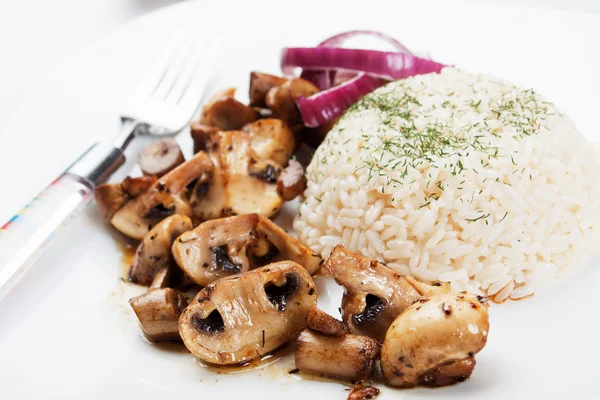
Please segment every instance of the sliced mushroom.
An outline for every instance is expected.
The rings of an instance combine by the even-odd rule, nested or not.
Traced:
[[[278,194],[286,201],[292,200],[304,192],[307,186],[307,182],[302,165],[297,161],[293,160],[289,160],[289,164],[282,172],[277,180],[277,186]]]
[[[300,335],[298,339],[295,354],[295,365],[300,371],[353,380],[365,380],[371,375],[380,352],[380,346],[377,341],[366,336],[347,334],[341,337],[329,337],[310,330],[305,330]]]
[[[173,289],[168,288],[162,289],[153,289],[139,296],[132,298],[129,302],[140,322],[142,329],[148,338],[155,340],[180,340],[178,321],[181,314],[187,305],[187,302],[183,296]]]
[[[158,179],[154,176],[142,176],[133,178],[129,176],[125,178],[121,184],[121,186],[124,191],[130,198],[134,198],[150,188],[156,181]]]
[[[237,364],[259,357],[272,351],[297,336],[305,327],[306,315],[310,307],[316,305],[316,291],[314,282],[308,273],[298,264],[291,262],[278,262],[240,275],[223,278],[204,288],[191,303],[181,316],[179,321],[180,333],[185,345],[194,355],[207,362],[220,365]]]
[[[194,154],[200,151],[209,151],[209,144],[211,143],[214,136],[218,131],[219,133],[219,128],[201,124],[200,121],[193,121],[190,125],[190,131],[194,144]]]
[[[259,107],[266,107],[265,99],[266,95],[269,90],[286,82],[286,79],[281,77],[259,72],[251,72],[250,77],[249,92],[250,106]]]
[[[243,131],[247,133],[250,139],[251,155],[252,159],[257,160],[270,160],[276,162],[281,166],[285,166],[292,155],[296,146],[296,141],[293,133],[288,124],[281,120],[269,118],[259,120],[244,126]]]
[[[242,131],[218,132],[214,139],[214,144],[211,148],[210,154],[218,170],[204,197],[193,203],[195,213],[203,218],[217,218],[227,215],[239,215],[255,213],[265,216],[272,216],[279,210],[282,204],[282,199],[277,193],[276,184],[267,179],[267,175],[251,176],[250,165],[263,162],[266,168],[267,162],[276,170],[283,169],[273,161],[265,160],[253,155],[251,147],[251,135]]]
[[[153,142],[142,149],[139,154],[139,164],[142,171],[145,175],[154,175],[158,177],[161,177],[183,163],[185,160],[182,152],[174,138],[168,137],[158,139]]]
[[[256,241],[258,234],[256,230],[259,222],[259,217],[255,214],[224,218],[204,222],[194,229],[181,235],[174,243],[172,247],[172,252],[175,260],[181,269],[195,282],[201,286],[205,286],[222,277],[248,271],[251,267],[247,255],[248,248],[252,246]]]
[[[172,245],[176,238],[182,234],[193,229],[193,225],[191,219],[184,215],[176,214],[163,220],[153,227],[144,237],[137,249],[129,274],[130,280],[135,283],[146,285],[150,285],[158,272],[162,269],[168,269],[174,262],[171,250]]]
[[[320,333],[326,336],[341,337],[348,333],[347,327],[340,321],[334,318],[317,307],[315,306],[310,309],[307,315],[307,327],[312,330]]]
[[[262,254],[258,254],[261,258],[260,262],[264,263],[283,260],[291,260],[303,266],[311,275],[316,273],[322,263],[322,259],[319,254],[315,252],[287,233],[268,218],[261,217],[257,229],[258,234],[260,239],[264,239],[267,243],[259,243],[263,246],[267,246],[268,250],[265,255],[264,248]]]
[[[370,336],[382,342],[389,327],[397,316],[421,297],[420,293],[411,285],[407,279],[384,265],[372,259],[358,255],[338,245],[334,249],[323,267],[333,275],[337,283],[341,285],[346,289],[342,301],[342,318],[352,333]]]
[[[194,215],[190,204],[191,198],[204,191],[213,174],[214,165],[206,153],[200,152],[158,180],[147,190],[135,198],[129,201],[112,216],[111,223],[114,227],[123,233],[135,239],[141,240],[155,224],[173,214]]]
[[[365,386],[361,383],[357,383],[350,392],[347,399],[350,400],[361,400],[372,399],[378,396],[380,392],[378,388],[371,386]]]
[[[426,283],[421,282],[412,277],[407,276],[403,277],[424,297],[428,297],[433,295],[450,293],[451,287],[449,282],[441,283],[443,282],[436,282],[431,285]]]
[[[128,177],[120,184],[110,183],[102,184],[96,187],[95,192],[95,197],[99,211],[106,220],[110,220],[114,214],[118,210],[130,199],[138,195],[147,189],[156,181],[156,177],[150,177],[144,176],[135,178]]]
[[[172,271],[170,267],[164,267],[159,270],[156,273],[149,288],[152,289],[162,289],[168,287],[170,283],[171,279]]]
[[[279,177],[282,171],[280,165],[270,160],[256,162],[250,164],[248,168],[248,173],[250,176],[262,181],[269,183],[274,183],[278,182]]]
[[[121,184],[105,183],[96,187],[95,192],[95,197],[98,209],[103,217],[107,220],[110,220],[115,213],[129,200],[129,196],[125,192],[121,186]]]
[[[400,387],[429,386],[442,386],[464,381],[469,378],[475,365],[474,356],[485,346],[489,329],[488,306],[486,298],[465,293],[458,294],[441,294],[422,299],[407,309],[394,321],[386,335],[383,344],[381,358],[381,366],[384,377],[389,384]]]
[[[241,103],[234,98],[236,88],[229,88],[216,93],[202,109],[200,123],[206,125],[218,128],[225,131],[241,129],[244,125],[257,119],[257,113],[250,107]]]
[[[265,100],[267,105],[274,113],[277,117],[287,122],[294,127],[296,123],[302,123],[302,119],[299,111],[296,105],[296,100],[301,96],[308,97],[319,92],[319,88],[309,81],[301,78],[295,78],[284,83],[269,90]]]

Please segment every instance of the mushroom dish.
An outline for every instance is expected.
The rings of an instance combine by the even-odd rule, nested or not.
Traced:
[[[287,201],[303,200],[307,184],[305,166],[333,122],[316,127],[306,123],[299,101],[319,95],[321,87],[309,79],[282,77],[259,72],[251,72],[248,105],[235,99],[236,88],[228,88],[214,94],[205,104],[198,119],[189,124],[194,154],[188,158],[173,138],[161,138],[140,151],[138,161],[142,175],[98,186],[95,193],[98,209],[110,227],[137,245],[128,273],[129,282],[147,287],[147,291],[128,300],[144,335],[150,342],[175,341],[184,346],[199,362],[209,366],[233,366],[257,360],[290,343],[297,372],[306,377],[321,376],[353,384],[348,399],[370,399],[380,394],[375,381],[397,388],[445,386],[468,380],[475,369],[475,355],[485,347],[489,330],[487,298],[466,292],[453,293],[448,282],[424,281],[400,274],[383,262],[334,243],[324,257],[273,221]],[[317,305],[319,282],[330,280],[343,288],[338,319]]]

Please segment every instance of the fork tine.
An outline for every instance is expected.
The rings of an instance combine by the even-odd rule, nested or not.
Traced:
[[[163,78],[157,86],[152,96],[162,101],[165,99],[173,87],[179,74],[183,64],[185,64],[190,47],[193,39],[187,34],[186,37],[182,40],[180,45],[176,48],[169,61]]]
[[[201,39],[195,39],[192,44],[190,54],[187,58],[187,60],[175,82],[171,91],[167,96],[166,101],[173,104],[177,104],[181,98],[184,91],[190,83],[191,78],[196,71],[195,70],[198,66],[198,62],[205,52],[207,44],[205,40]]]
[[[182,91],[177,103],[178,105],[195,110],[198,106],[204,95],[207,82],[210,76],[210,72],[213,64],[217,56],[218,50],[220,46],[220,39],[218,38],[207,44],[204,58],[198,58],[194,64],[192,70],[194,73],[189,79]]]
[[[183,38],[182,30],[177,30],[174,35],[170,38],[162,52],[144,75],[136,87],[132,95],[135,96],[148,96],[152,94],[163,79],[166,72],[173,53]]]

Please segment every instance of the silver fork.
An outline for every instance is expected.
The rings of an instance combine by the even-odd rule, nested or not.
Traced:
[[[16,215],[0,228],[0,299],[12,288],[38,258],[54,236],[56,231],[72,215],[83,208],[93,196],[94,188],[108,179],[125,161],[124,150],[136,135],[175,135],[185,128],[197,110],[204,95],[210,70],[218,49],[218,41],[206,42],[177,32],[165,49],[148,71],[127,101],[120,114],[123,122],[121,132],[113,142],[100,142],[93,145],[55,180]]]

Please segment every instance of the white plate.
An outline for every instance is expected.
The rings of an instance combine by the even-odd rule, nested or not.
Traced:
[[[118,127],[117,108],[174,27],[183,26],[209,38],[222,35],[225,46],[218,68],[221,76],[214,86],[237,85],[242,93],[247,89],[248,72],[253,69],[277,72],[279,49],[284,46],[313,45],[326,36],[348,29],[375,28],[401,38],[410,48],[426,50],[437,59],[474,71],[488,72],[540,90],[570,114],[589,137],[599,140],[596,117],[600,108],[600,57],[596,41],[600,34],[599,17],[524,9],[443,6],[435,3],[403,5],[363,4],[341,6],[322,1],[304,1],[301,7],[287,10],[278,3],[266,5],[257,2],[223,3],[186,2],[142,18],[118,30],[66,62],[25,102],[0,140],[0,169],[3,174],[0,220],[4,220],[66,166],[70,160],[96,139],[111,137]],[[180,395],[231,398],[238,393],[255,399],[346,398],[345,387],[337,383],[301,381],[285,372],[293,368],[290,358],[261,370],[240,374],[218,375],[199,366],[189,354],[157,347],[144,341],[126,300],[132,289],[120,281],[120,248],[92,206],[83,215],[71,221],[47,253],[12,293],[0,303],[0,397],[8,399],[27,398],[79,399],[150,398]],[[395,390],[380,384],[383,398],[422,398],[491,399],[520,398],[599,398],[598,371],[600,325],[598,321],[600,273],[597,263],[565,284],[524,301],[492,307],[489,344],[477,357],[478,365],[470,381],[444,389]],[[321,306],[335,314],[340,293],[334,285],[319,283]],[[131,149],[128,163],[115,178],[119,179],[131,171],[141,139]],[[192,146],[186,134],[178,139],[186,149]]]

